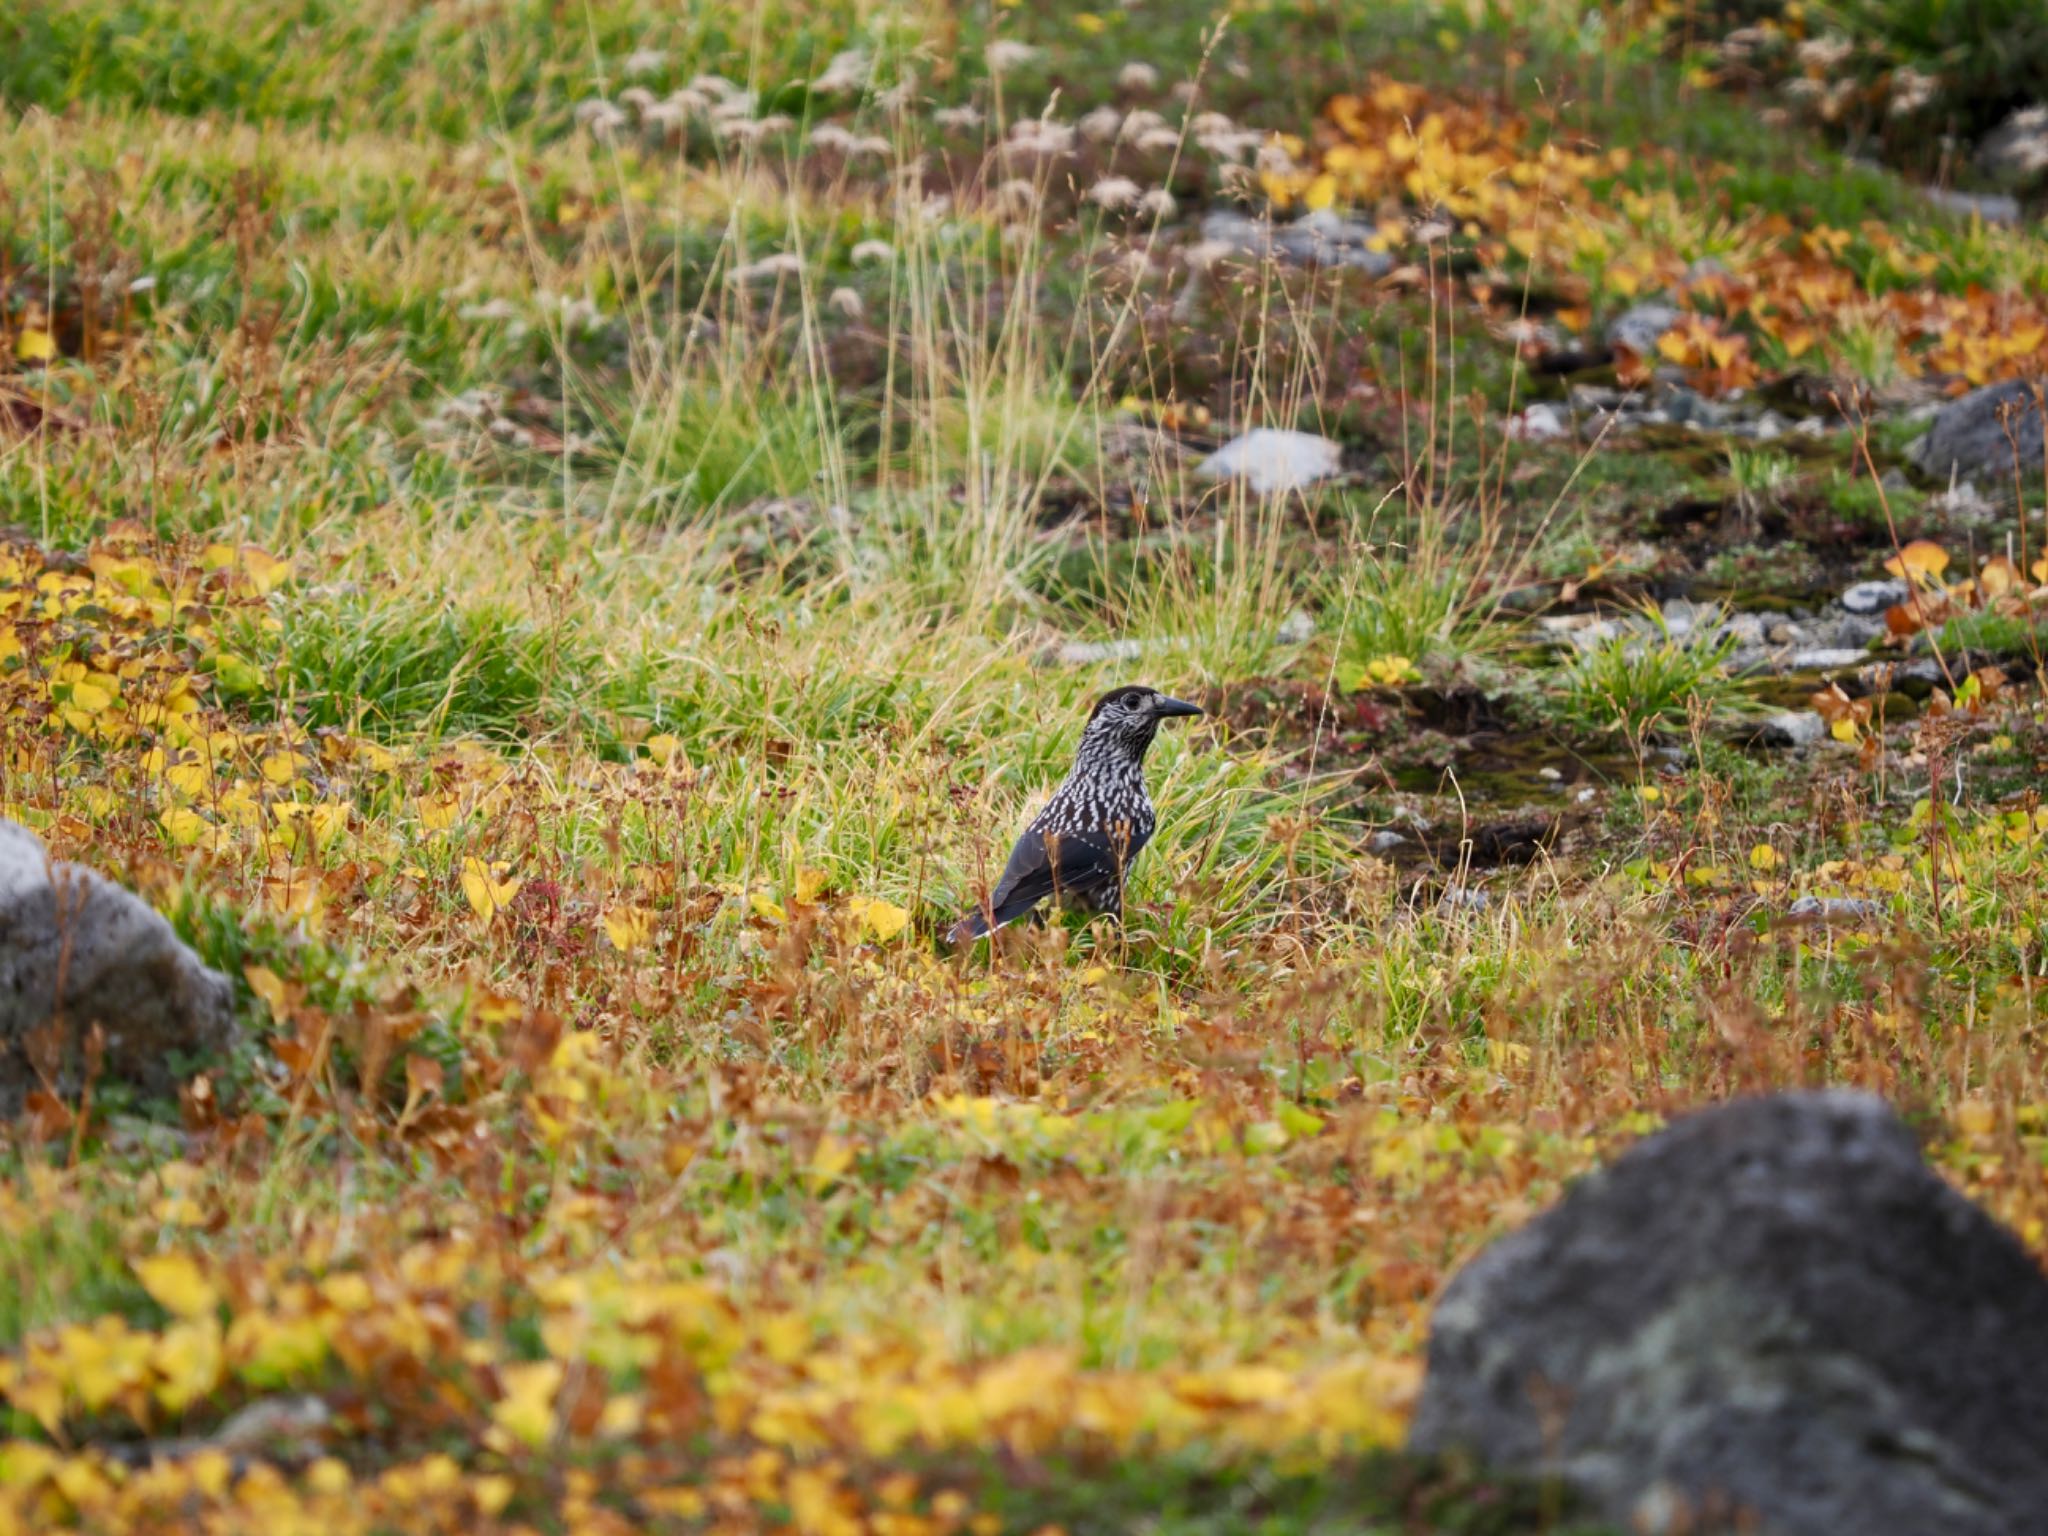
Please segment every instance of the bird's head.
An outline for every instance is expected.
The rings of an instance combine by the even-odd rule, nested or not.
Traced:
[[[1113,689],[1096,701],[1084,732],[1083,743],[1114,744],[1141,757],[1164,719],[1203,715],[1202,708],[1145,686],[1132,685]]]

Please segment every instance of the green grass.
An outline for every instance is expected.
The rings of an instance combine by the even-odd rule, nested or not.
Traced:
[[[1647,632],[1622,634],[1599,642],[1581,653],[1562,673],[1560,708],[1564,718],[1587,730],[1617,732],[1634,744],[1681,725],[1697,710],[1709,710],[1732,695],[1733,686],[1723,665],[1736,646],[1733,636],[1715,637],[1716,621],[1698,618],[1692,631],[1676,635],[1667,627],[1660,609],[1646,603],[1641,614],[1648,622]]]
[[[1400,656],[1414,663],[1455,662],[1480,657],[1502,641],[1479,571],[1470,559],[1451,555],[1435,561],[1394,558],[1389,552],[1364,554],[1352,572],[1324,598],[1324,611],[1336,617],[1340,666],[1361,672],[1377,659]]]
[[[36,1221],[10,1241],[0,1291],[0,1347],[15,1348],[30,1331],[59,1319],[113,1312],[140,1321],[158,1312],[121,1258],[121,1224],[129,1214],[126,1197],[106,1186],[87,1220]],[[0,1179],[10,1185],[32,1187],[35,1179],[60,1180],[65,1176],[33,1156],[10,1151],[0,1162]]]
[[[647,696],[647,684],[634,685],[629,659],[605,656],[571,623],[545,626],[502,604],[465,605],[455,593],[394,594],[372,591],[290,609],[275,640],[274,671],[259,695],[311,726],[333,726],[378,736],[472,734],[508,740],[564,728],[580,713],[603,711],[611,700]],[[263,639],[251,632],[244,644],[264,668]]]
[[[1032,1530],[1054,1525],[1077,1536],[1109,1536],[1141,1526],[1164,1536],[1318,1536],[1343,1530],[1380,1536],[1426,1531],[1442,1536],[1506,1536],[1543,1530],[1561,1536],[1593,1536],[1604,1528],[1567,1515],[1568,1501],[1556,1490],[1489,1483],[1462,1469],[1381,1459],[1312,1473],[1259,1470],[1221,1471],[1197,1458],[1128,1463],[1117,1467],[1062,1466],[1031,1482],[1004,1488],[993,1505],[1013,1530]]]

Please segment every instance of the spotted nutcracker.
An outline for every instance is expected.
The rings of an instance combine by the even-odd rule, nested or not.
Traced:
[[[1070,774],[1017,841],[1000,878],[981,906],[952,927],[952,943],[969,942],[1024,916],[1050,896],[1060,907],[1120,917],[1125,874],[1154,832],[1156,816],[1143,779],[1143,759],[1163,719],[1202,715],[1201,708],[1144,686],[1124,686],[1105,694],[1093,707]]]

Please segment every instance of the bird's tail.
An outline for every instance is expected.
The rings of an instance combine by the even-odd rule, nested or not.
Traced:
[[[978,911],[961,918],[948,932],[948,942],[955,946],[973,942],[988,934],[991,930],[985,913]]]
[[[973,942],[1026,916],[1041,898],[1026,899],[1013,895],[1007,903],[992,907],[980,906],[957,921],[948,934],[948,943],[956,946]]]

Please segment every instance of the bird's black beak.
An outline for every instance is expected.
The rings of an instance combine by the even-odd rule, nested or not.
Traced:
[[[1204,711],[1197,705],[1172,697],[1160,695],[1153,707],[1153,713],[1160,718],[1165,718],[1203,715]]]

